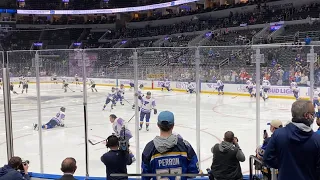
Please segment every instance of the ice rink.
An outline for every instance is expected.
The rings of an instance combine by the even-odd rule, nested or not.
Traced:
[[[70,85],[71,89],[77,91],[64,93],[60,84],[41,84],[42,123],[47,123],[59,110],[62,105],[66,108],[65,128],[59,128],[43,131],[44,173],[61,174],[60,165],[63,159],[70,156],[76,158],[78,168],[75,175],[85,175],[84,115],[83,110],[83,99],[82,86]],[[225,132],[229,130],[234,132],[237,137],[246,157],[246,161],[241,163],[243,174],[249,174],[249,156],[255,154],[256,142],[255,128],[256,108],[255,99],[241,96],[224,96],[201,94],[201,168],[204,172],[211,165],[212,159],[211,147],[222,140]],[[14,147],[15,155],[31,160],[30,171],[40,172],[39,157],[38,131],[33,131],[32,124],[37,122],[37,101],[35,84],[30,84],[28,94],[21,94],[21,89],[15,84],[15,89],[20,95],[11,94],[12,104]],[[157,105],[158,112],[169,110],[174,112],[176,122],[174,131],[190,142],[196,151],[196,95],[182,92],[165,92],[151,91]],[[111,135],[112,131],[109,115],[112,113],[128,121],[134,114],[130,104],[124,101],[124,107],[119,104],[110,113],[110,105],[104,112],[102,109],[107,93],[112,87],[97,86],[99,93],[88,91],[88,111],[89,139],[100,141]],[[265,102],[261,98],[261,140],[263,130],[267,129],[270,136],[270,130],[266,123],[274,119],[279,119],[285,123],[291,120],[290,107],[295,100],[270,99]],[[90,159],[89,166],[90,176],[105,176],[105,168],[100,159],[101,155],[107,151],[104,143],[96,145],[89,144]],[[5,126],[3,108],[3,98],[1,89],[0,102],[0,164],[6,164]],[[145,126],[140,132],[140,153],[142,153],[144,146],[159,133],[156,123],[157,115],[151,115],[150,131],[145,131]],[[127,87],[125,96],[128,101],[133,104],[133,94]],[[132,151],[136,154],[135,137],[130,142]],[[135,133],[134,118],[128,125],[132,132]],[[129,166],[128,171],[132,173],[136,173],[136,164]]]

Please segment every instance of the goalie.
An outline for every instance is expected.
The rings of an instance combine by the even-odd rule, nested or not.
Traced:
[[[54,117],[47,123],[41,126],[43,130],[44,129],[51,129],[57,127],[64,127],[64,123],[65,113],[66,108],[65,107],[61,107],[60,110],[61,111],[57,113],[55,117]],[[39,128],[38,124],[34,124],[34,130],[38,130]]]

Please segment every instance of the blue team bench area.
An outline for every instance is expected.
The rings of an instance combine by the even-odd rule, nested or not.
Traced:
[[[29,173],[29,176],[30,174],[32,180],[44,180],[49,179],[47,180],[54,179],[58,179],[62,176],[60,175],[49,174],[33,173]],[[87,178],[82,176],[76,176],[74,177],[78,180],[106,180],[106,177],[91,177]],[[202,177],[200,178],[193,178],[196,180],[208,180],[208,177]],[[249,180],[249,175],[244,175],[244,176],[243,180]],[[129,180],[134,180],[138,178],[136,178],[129,178]]]

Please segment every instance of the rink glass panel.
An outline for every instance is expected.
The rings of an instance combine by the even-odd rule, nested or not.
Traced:
[[[1,111],[0,116],[0,137],[1,141],[0,156],[0,164],[6,164],[7,162],[7,153],[6,142],[5,125],[5,118],[3,102],[3,87],[1,84],[0,97],[0,107]],[[0,77],[2,81],[2,72],[3,74],[2,68],[3,68],[5,63],[7,62],[3,60],[4,55],[3,52],[0,52],[0,73],[1,73]]]
[[[87,49],[83,52],[86,54],[86,65],[88,104],[88,119],[89,139],[94,142],[98,142],[108,138],[114,132],[109,117],[112,113],[118,117],[124,119],[127,123],[131,118],[130,122],[125,124],[127,128],[129,128],[134,137],[130,140],[131,150],[136,155],[135,134],[135,118],[133,116],[135,112],[132,108],[134,101],[134,89],[130,90],[129,85],[130,81],[134,82],[133,49],[97,49]],[[103,142],[96,145],[89,144],[89,168],[90,176],[97,176],[102,177],[106,176],[106,172],[104,164],[102,163],[100,159],[103,154],[109,151],[106,147],[106,143]],[[116,102],[116,106],[111,109],[111,102],[102,110],[108,95],[111,91],[112,87],[119,88],[122,83],[125,87],[125,91],[124,98],[121,102],[125,105],[120,105],[120,98]],[[134,164],[128,167],[128,171],[132,173],[136,173],[136,165]],[[97,84],[96,88],[98,92],[90,88],[90,83],[92,79]],[[99,82],[94,78],[101,78],[105,80],[103,82]],[[101,86],[101,83],[108,85]],[[97,57],[94,60],[93,57]]]

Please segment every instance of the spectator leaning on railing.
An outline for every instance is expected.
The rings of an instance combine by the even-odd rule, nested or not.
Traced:
[[[65,174],[59,179],[57,180],[76,180],[73,176],[73,175],[75,172],[77,168],[76,164],[76,160],[73,158],[71,157],[67,157],[69,158],[64,159],[61,165],[61,171]]]
[[[282,180],[294,179],[301,180],[318,180],[320,173],[320,135],[314,132],[310,126],[313,124],[315,111],[312,102],[308,100],[297,100],[292,105],[291,111],[292,115],[292,122],[287,125],[283,128],[276,130],[271,137],[263,156],[264,163],[268,166],[279,170],[278,180]]]
[[[0,180],[30,180],[30,178],[28,174],[28,163],[22,162],[22,159],[19,157],[13,157],[9,160],[8,164],[3,167],[0,168]]]
[[[160,130],[160,136],[157,136],[151,141],[147,144],[142,154],[142,174],[187,174],[199,174],[198,160],[197,156],[192,147],[188,142],[177,135],[171,134],[174,126],[174,116],[172,112],[168,111],[164,111],[159,114],[158,119],[158,126]],[[166,179],[173,180],[177,179],[177,177],[171,176],[169,177],[142,177],[142,180],[157,179],[162,178]],[[186,180],[188,177],[182,177],[178,179]]]
[[[238,146],[238,141],[237,137],[235,137],[233,132],[229,131],[227,131],[224,135],[224,139],[220,144],[218,143],[213,146],[211,150],[213,154],[213,161],[211,167],[211,173],[213,176],[214,180],[241,180],[243,177],[240,164],[239,162],[243,162],[245,161],[245,157],[239,145]]]

